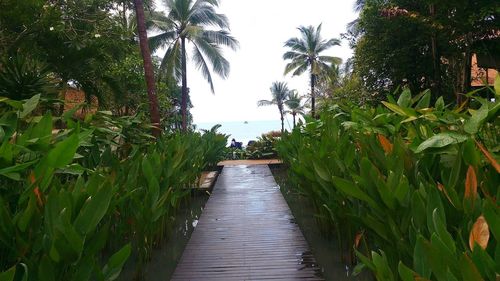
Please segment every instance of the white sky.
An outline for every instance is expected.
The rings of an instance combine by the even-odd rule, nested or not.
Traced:
[[[211,93],[209,85],[192,63],[188,63],[187,75],[193,107],[191,111],[194,117],[194,123],[255,120],[275,120],[279,119],[278,109],[273,106],[265,107],[257,107],[257,101],[263,99],[271,99],[269,88],[273,81],[287,81],[290,89],[297,89],[302,96],[308,92],[308,77],[307,73],[292,78],[291,75],[283,76],[284,69],[286,62],[282,60],[282,55],[287,49],[283,47],[285,41],[290,38],[301,36],[296,28],[301,25],[317,25],[322,23],[322,38],[340,38],[340,34],[346,31],[346,25],[358,17],[353,8],[354,0],[222,0],[218,11],[228,16],[231,26],[231,34],[240,42],[240,47],[235,53],[228,48],[224,53],[231,65],[230,78],[223,80],[213,73],[215,91],[215,95]],[[324,54],[341,57],[344,61],[353,54],[346,41],[342,41],[342,46],[335,46]]]

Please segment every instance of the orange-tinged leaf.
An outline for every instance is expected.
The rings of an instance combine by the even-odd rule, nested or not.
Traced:
[[[358,232],[355,237],[354,241],[354,245],[356,249],[358,248],[362,237],[363,237],[363,232]]]
[[[33,191],[36,197],[37,201],[39,205],[39,206],[43,206],[43,197],[41,192],[38,186],[36,186]],[[31,184],[33,184],[37,181],[36,180],[34,172],[31,172],[29,176],[29,181],[30,179]]]
[[[446,189],[443,184],[442,184],[438,182],[437,187],[439,191],[443,192],[450,203],[454,206],[453,202],[448,194]]]
[[[469,246],[472,251],[476,242],[481,248],[486,249],[489,239],[490,235],[489,231],[489,227],[484,217],[481,215],[476,221],[473,226],[470,233],[469,240]]]
[[[393,145],[384,135],[378,134],[378,139],[382,147],[387,154],[391,153],[393,149]]]
[[[465,186],[465,192],[464,197],[473,201],[476,199],[477,195],[477,179],[476,174],[473,167],[469,166],[466,177]]]
[[[487,159],[496,170],[499,174],[500,172],[500,165],[496,160],[482,144],[476,140],[476,144],[485,156]]]
[[[34,193],[37,199],[38,204],[41,206],[43,206],[43,202],[42,195],[40,191],[39,187],[37,187],[34,189]]]

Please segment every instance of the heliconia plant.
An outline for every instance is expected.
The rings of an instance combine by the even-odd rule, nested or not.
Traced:
[[[378,280],[498,280],[500,270],[500,215],[497,200],[500,194],[500,170],[498,150],[499,144],[500,76],[494,89],[488,89],[495,98],[488,101],[473,92],[467,95],[469,104],[463,104],[454,108],[445,105],[441,97],[432,104],[429,90],[412,97],[410,90],[403,90],[397,101],[391,97],[378,108],[360,108],[355,106],[337,105],[329,106],[322,114],[320,120],[307,120],[303,126],[284,136],[277,146],[280,155],[289,168],[291,180],[300,192],[310,199],[317,212],[317,219],[326,234],[333,234],[340,242],[343,256],[349,256],[347,263],[357,264],[356,273],[367,267]]]
[[[137,256],[137,275],[141,275],[141,269],[151,256],[152,249],[165,241],[167,230],[172,227],[172,218],[203,169],[219,159],[217,152],[223,150],[227,141],[227,136],[217,134],[216,128],[209,134],[192,133],[182,134],[165,134],[156,141],[149,133],[150,129],[141,116],[115,117],[108,112],[89,113],[82,122],[71,117],[77,108],[56,117],[47,110],[44,114],[39,105],[45,102],[39,94],[25,101],[14,101],[0,96],[0,281],[31,280],[116,280],[130,255]],[[64,129],[54,126],[63,123]]]

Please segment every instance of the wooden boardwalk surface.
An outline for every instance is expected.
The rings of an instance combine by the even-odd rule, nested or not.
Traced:
[[[191,237],[171,280],[323,280],[319,275],[319,270],[304,238],[299,228],[295,223],[289,208],[280,191],[267,165],[246,165],[225,167],[219,177],[197,225]]]

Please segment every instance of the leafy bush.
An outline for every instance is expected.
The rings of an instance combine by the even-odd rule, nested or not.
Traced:
[[[141,115],[116,118],[105,112],[90,113],[82,123],[71,118],[72,112],[67,112],[61,117],[53,117],[49,111],[42,116],[36,114],[40,96],[36,95],[25,101],[16,101],[6,98],[0,98],[0,250],[0,280],[10,280],[24,278],[28,280],[116,280],[124,263],[132,253],[138,257],[138,273],[151,256],[152,249],[162,242],[181,199],[187,195],[204,167],[211,165],[225,144],[214,130],[206,135],[191,133],[166,135],[155,141],[149,133],[150,127]],[[66,129],[56,130],[53,124],[59,120],[64,122]]]
[[[277,131],[273,131],[261,135],[261,137],[258,137],[256,141],[248,145],[246,149],[247,159],[268,159],[277,158],[277,153],[275,147],[276,142],[281,138],[281,132]]]
[[[284,136],[277,146],[280,155],[289,167],[291,178],[299,190],[311,200],[317,212],[317,219],[326,234],[335,233],[344,252],[350,252],[352,264],[359,260],[357,271],[368,267],[378,280],[494,280],[498,278],[500,245],[498,241],[500,216],[496,199],[499,195],[500,170],[498,151],[500,88],[496,89],[496,101],[489,101],[470,93],[471,104],[477,104],[478,108],[448,108],[440,97],[432,106],[428,90],[414,97],[406,89],[396,101],[389,97],[389,101],[383,103],[385,107],[371,108],[351,108],[340,105],[333,106],[323,113],[320,120],[310,120],[303,126]]]

